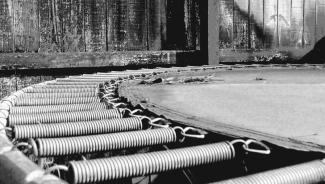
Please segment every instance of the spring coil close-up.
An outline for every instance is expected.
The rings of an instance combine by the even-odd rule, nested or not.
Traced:
[[[81,79],[57,79],[58,82],[75,82],[73,83],[78,82],[90,82],[94,84],[95,83],[100,83],[111,80],[111,79],[115,79],[116,78],[111,78],[103,79],[105,78],[101,79],[85,79],[79,78]]]
[[[235,155],[234,147],[228,142],[220,142],[222,143],[217,143],[199,146],[183,148],[172,150],[140,154],[125,156],[121,156],[102,159],[98,159],[86,161],[73,161],[69,163],[69,170],[70,182],[75,184],[84,183],[89,183],[107,181],[138,176],[142,176],[150,174],[158,173],[191,167],[214,163],[233,159]]]
[[[69,84],[67,85],[61,85],[54,83],[49,83],[46,85],[38,87],[41,88],[55,88],[53,89],[58,88],[58,89],[61,88],[98,88],[98,85],[97,84],[89,85],[83,85],[77,84],[73,85]]]
[[[84,104],[89,103],[100,102],[100,99],[97,97],[80,97],[78,98],[22,98],[15,102],[15,106],[30,106],[49,105],[55,105],[72,104]]]
[[[148,146],[158,145],[162,145],[175,142],[177,141],[177,135],[174,129],[167,128],[165,129],[156,129],[125,132],[98,135],[82,136],[77,137],[57,138],[52,138],[36,139],[35,143],[36,142],[38,153],[34,154],[41,157],[69,155],[86,153],[108,151],[124,149],[129,148],[136,148]]]
[[[88,76],[70,76],[68,79],[88,80],[89,79],[94,80],[92,79],[101,80],[109,80],[119,78],[127,78],[127,76],[112,75],[108,76],[110,75],[106,76],[100,75],[90,75]]]
[[[214,184],[311,184],[324,182],[325,178],[325,165],[323,161],[318,160],[314,161],[297,165],[269,171],[264,172],[248,176],[217,182]]]
[[[27,88],[22,90],[27,93],[77,93],[88,92],[90,93],[98,91],[95,89],[97,88]]]
[[[13,126],[13,138],[18,139],[16,140],[31,138],[40,138],[61,137],[76,136],[98,134],[103,134],[108,133],[130,131],[139,130],[143,129],[143,124],[140,118],[133,117],[135,118],[110,119],[100,120],[96,121],[74,122],[65,123],[47,124],[23,125],[17,125]]]
[[[44,114],[10,114],[9,117],[8,122],[9,120],[9,126],[24,124],[29,124],[50,123],[56,123],[71,122],[86,121],[90,121],[104,119],[113,119],[122,118],[122,114],[119,109],[111,109],[109,110],[99,110],[91,111],[69,112],[52,113]]]
[[[62,87],[67,86],[89,86],[91,87],[96,86],[97,88],[98,84],[94,84],[93,82],[56,82],[54,83],[48,83],[47,86],[54,86],[58,85],[59,86],[64,86]]]
[[[97,92],[95,89],[93,92],[89,92],[71,93],[25,93],[19,97],[20,99],[23,98],[74,98],[91,97],[95,97],[97,96]]]
[[[95,102],[97,103],[78,104],[74,104],[54,105],[44,105],[29,107],[31,106],[13,106],[10,110],[10,114],[25,114],[44,113],[65,112],[87,111],[94,110],[99,109],[97,110],[103,109],[107,109],[107,105],[105,103],[99,102]]]

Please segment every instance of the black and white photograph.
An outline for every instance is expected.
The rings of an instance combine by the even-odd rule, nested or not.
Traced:
[[[325,183],[325,0],[0,0],[0,184],[312,184]]]

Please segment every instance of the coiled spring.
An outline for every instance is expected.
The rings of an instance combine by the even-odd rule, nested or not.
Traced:
[[[85,136],[74,137],[60,138],[53,138],[37,139],[35,140],[36,144],[31,144],[38,147],[33,146],[35,156],[45,157],[52,156],[57,156],[77,154],[86,153],[96,152],[117,150],[129,148],[134,148],[147,146],[160,145],[176,142],[177,138],[177,135],[174,129],[169,128],[167,129],[157,129],[145,130],[108,134]]]
[[[94,90],[93,92],[79,93],[25,93],[19,97],[19,99],[26,98],[74,98],[91,97],[95,97],[97,96],[97,92]]]
[[[96,88],[26,88],[22,90],[27,93],[93,93],[97,91]]]
[[[49,105],[55,105],[72,104],[84,104],[89,103],[100,102],[100,99],[97,97],[81,97],[79,98],[22,98],[15,102],[15,106],[30,106]]]
[[[9,117],[9,126],[25,124],[29,124],[50,123],[59,123],[68,122],[89,121],[104,119],[107,119],[122,118],[122,114],[119,109],[111,109],[109,110],[101,110],[91,111],[69,112],[52,113],[44,114],[10,114]]]
[[[74,82],[72,83],[81,82],[89,82],[94,84],[95,83],[101,83],[105,81],[108,81],[115,78],[110,78],[104,79],[106,78],[100,79],[84,79],[80,78],[78,79],[57,79],[58,82]]]
[[[235,157],[235,151],[233,146],[227,142],[222,142],[202,146],[190,147],[172,150],[140,154],[125,156],[121,156],[103,159],[98,159],[86,161],[74,161],[69,163],[69,169],[70,182],[75,184],[99,182],[145,175],[175,170],[185,168],[209,164],[232,159]]]
[[[75,122],[64,123],[48,124],[23,125],[17,125],[13,126],[13,138],[18,140],[30,138],[42,138],[59,137],[78,136],[82,135],[101,134],[116,132],[132,131],[137,130],[141,130],[145,126],[140,118],[123,118],[121,119],[108,119],[95,121]]]
[[[98,86],[98,84],[94,84],[93,82],[65,82],[61,81],[63,82],[48,83],[47,85],[48,85],[57,86],[55,85],[64,86]]]
[[[68,79],[86,80],[90,79],[93,80],[93,79],[96,80],[108,80],[120,78],[125,78],[127,77],[116,75],[107,76],[97,75],[89,75],[87,76],[70,76]]]
[[[107,108],[107,106],[105,103],[97,102],[97,103],[77,104],[71,104],[57,105],[53,105],[33,106],[34,107],[26,106],[13,106],[10,110],[10,114],[25,114],[44,113],[64,112],[65,112],[88,111],[93,110],[99,109],[98,110]]]
[[[70,84],[62,85],[54,83],[49,83],[49,84],[39,87],[42,88],[98,88],[98,85],[97,84],[87,85],[73,84],[75,85]]]
[[[323,161],[317,160],[319,161],[314,161],[293,166],[283,168],[279,169],[256,174],[249,176],[232,179],[224,181],[218,182],[215,184],[262,184],[260,183],[267,184],[312,184],[317,183],[324,182],[325,178],[325,165]]]

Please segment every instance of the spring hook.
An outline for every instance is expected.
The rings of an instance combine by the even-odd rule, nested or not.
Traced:
[[[262,154],[267,155],[271,153],[270,148],[266,145],[263,143],[262,142],[250,139],[245,142],[247,143],[243,145],[244,150],[246,150],[248,152]],[[255,145],[254,144],[257,146],[262,147],[262,149],[258,149],[250,148],[251,145]]]
[[[230,142],[232,145],[236,144],[241,143],[244,150],[251,153],[255,153],[267,155],[271,153],[271,151],[269,147],[263,143],[262,142],[251,139],[249,139],[245,141],[241,139],[237,139]],[[252,144],[253,145],[258,146],[263,148],[261,149],[251,148]]]
[[[170,127],[169,124],[163,121],[165,119],[159,118],[157,118],[149,121],[151,122],[149,123],[152,127],[163,128],[168,128]]]
[[[181,133],[184,137],[187,137],[200,139],[204,139],[205,137],[206,131],[204,134],[202,130],[192,127],[186,127],[186,129],[185,127]]]
[[[104,84],[104,89],[109,90],[116,89],[117,87],[117,85],[115,84],[106,84],[105,86]]]
[[[109,101],[107,101],[107,104],[110,109],[115,108],[122,108],[126,106],[126,104],[124,103],[116,103]]]
[[[192,138],[203,139],[205,138],[205,134],[207,133],[203,133],[203,131],[196,128],[190,127],[183,128],[179,126],[177,126],[173,128],[176,132],[180,132],[178,133],[183,137],[179,139],[180,142],[184,142],[186,137],[188,138]],[[196,133],[190,133],[188,132],[192,132],[191,131]]]
[[[165,119],[159,118],[151,119],[148,117],[147,116],[133,115],[134,116],[140,118],[143,122],[143,120],[147,120],[150,127],[151,128],[155,128],[153,127],[160,128],[168,128],[170,127],[168,122],[167,124],[164,120]]]
[[[116,94],[114,93],[108,93],[100,91],[99,93],[98,91],[98,96],[99,98],[108,99],[116,96]]]
[[[61,170],[66,172],[68,171],[68,167],[63,165],[55,165],[45,170],[45,174],[50,174],[55,171],[59,172],[58,173],[58,176],[60,179],[61,175],[60,170],[61,172]]]
[[[122,117],[129,116],[137,117],[140,115],[136,115],[136,113],[140,113],[143,111],[139,109],[136,109],[132,111],[130,109],[126,108],[125,108],[123,109],[122,110]]]
[[[115,103],[121,100],[118,98],[113,98],[108,100],[111,102],[115,102]]]

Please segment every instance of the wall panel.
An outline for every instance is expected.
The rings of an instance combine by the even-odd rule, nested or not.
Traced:
[[[249,0],[234,0],[234,9],[233,16],[234,14],[233,27],[233,42],[234,48],[239,49],[245,49],[249,48],[249,22],[248,20],[249,16],[248,7],[249,9]]]
[[[325,1],[323,0],[316,0],[317,5],[316,8],[316,26],[317,24],[316,31],[316,40],[318,40],[325,36]]]
[[[277,42],[278,40],[279,47],[289,47],[291,44],[290,36],[291,18],[291,12],[292,4],[291,6],[292,0],[279,0],[278,3],[279,3],[278,7],[278,33],[279,31]]]
[[[220,37],[219,35],[220,43],[220,48],[223,49],[229,49],[233,48],[233,41],[232,43],[233,37],[233,14],[234,4],[234,0],[221,0],[220,3],[220,26],[219,31]]]
[[[305,0],[304,15],[304,29],[305,47],[311,47],[315,44],[316,40],[316,4],[316,0]]]
[[[265,26],[264,21],[264,0],[250,0],[250,25],[251,26],[250,31],[251,29],[250,38],[251,44],[251,49],[254,49],[263,48],[265,33],[265,29],[264,31]]]
[[[148,20],[146,16],[147,10],[146,12],[146,8],[148,5],[146,1],[147,0],[128,0],[127,9],[127,18],[128,16],[127,28],[126,32],[127,36],[128,50],[147,50],[148,32],[147,26],[148,24]]]

